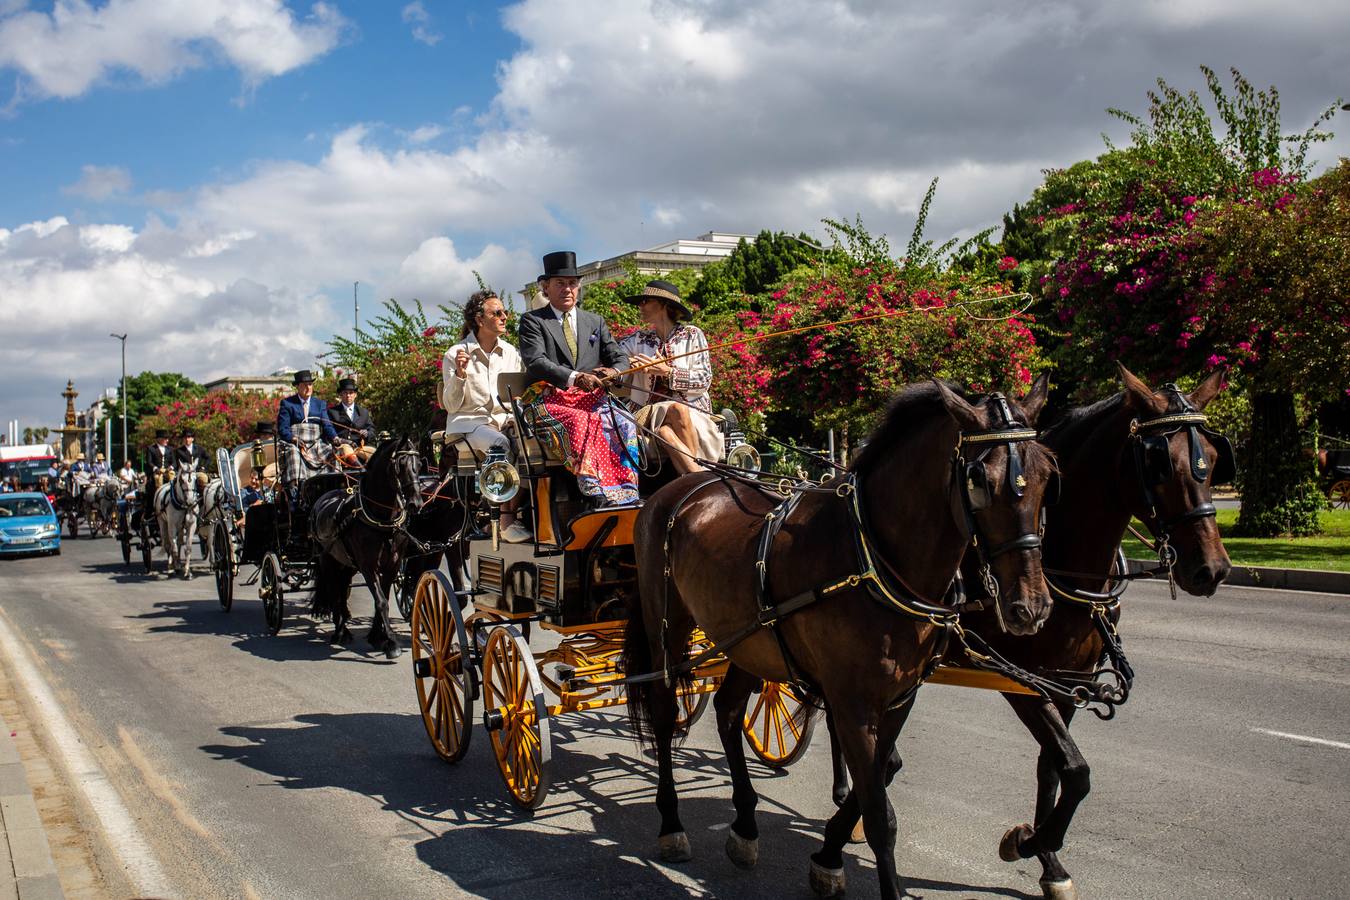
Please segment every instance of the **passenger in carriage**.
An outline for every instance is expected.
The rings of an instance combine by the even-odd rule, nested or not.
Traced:
[[[174,462],[178,465],[196,465],[196,478],[199,490],[204,490],[209,481],[209,458],[204,449],[195,444],[195,435],[192,429],[186,429],[183,434],[182,439],[183,443],[174,451]]]
[[[109,468],[104,453],[96,453],[95,461],[91,467],[91,471],[94,477],[100,479],[109,476]]]
[[[521,356],[531,378],[542,380],[554,388],[537,395],[530,391],[523,399],[535,421],[566,438],[569,450],[565,455],[583,493],[600,507],[637,503],[637,432],[630,415],[604,393],[605,379],[613,379],[628,363],[627,357],[611,335],[603,318],[578,307],[580,280],[573,252],[561,251],[543,256],[544,272],[537,281],[548,304],[525,314],[520,323]]]
[[[625,302],[638,305],[644,327],[620,342],[632,367],[643,367],[626,378],[632,389],[632,402],[637,405],[636,422],[660,439],[674,468],[682,474],[704,470],[696,459],[719,461],[723,454],[724,437],[711,415],[711,405],[708,392],[713,377],[707,339],[701,329],[689,323],[693,313],[682,301],[677,286],[664,280],[649,281],[641,294],[625,298]]]
[[[350,465],[364,465],[375,452],[376,430],[368,409],[356,403],[358,390],[356,381],[351,378],[342,378],[337,385],[338,400],[329,406],[328,413],[338,435],[337,453]]]
[[[310,370],[299,370],[293,377],[296,393],[283,399],[279,405],[276,430],[279,439],[295,448],[284,471],[284,481],[294,488],[305,478],[308,471],[327,469],[333,461],[332,445],[337,441],[336,432],[328,415],[327,404],[314,396],[314,376]]]
[[[460,342],[447,349],[442,362],[443,386],[441,400],[447,415],[445,434],[447,443],[460,440],[468,444],[480,460],[494,447],[504,452],[506,459],[514,461],[514,450],[509,435],[515,425],[510,413],[502,404],[497,393],[498,375],[523,371],[520,354],[506,339],[508,314],[502,301],[491,291],[481,290],[471,295],[465,306]],[[504,506],[501,522],[503,540],[522,543],[531,537],[530,531],[517,517],[520,499],[519,494]]]

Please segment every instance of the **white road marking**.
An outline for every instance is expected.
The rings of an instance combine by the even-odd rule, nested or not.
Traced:
[[[163,870],[137,825],[104,771],[63,712],[61,705],[31,659],[26,647],[15,634],[4,614],[0,610],[0,645],[16,676],[39,711],[42,724],[48,731],[70,777],[72,786],[81,791],[99,819],[107,839],[139,896],[172,896],[173,892]]]
[[[1251,728],[1255,732],[1301,742],[1332,747],[1340,749],[1350,750],[1350,743],[1343,742],[1309,736],[1300,735],[1261,728]]]

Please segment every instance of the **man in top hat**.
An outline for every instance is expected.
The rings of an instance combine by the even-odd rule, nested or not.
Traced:
[[[337,384],[338,400],[329,406],[328,412],[338,436],[339,448],[338,453],[351,463],[353,455],[363,466],[375,452],[376,429],[367,409],[357,403],[357,382],[351,378],[342,378]]]
[[[337,443],[337,434],[329,417],[327,404],[314,395],[314,378],[311,370],[299,370],[293,377],[296,393],[280,401],[276,426],[277,436],[281,441],[294,445],[299,452],[291,454],[283,475],[284,482],[294,487],[311,471],[326,468],[332,459],[329,445]]]
[[[183,432],[182,443],[177,449],[174,454],[175,463],[181,466],[194,465],[199,489],[204,489],[208,482],[209,457],[203,448],[195,444],[195,433],[189,428]]]
[[[146,451],[143,470],[147,479],[147,491],[151,496],[162,482],[159,474],[159,470],[172,467],[175,450],[169,446],[169,434],[167,430],[157,429],[155,433],[155,443]]]
[[[548,305],[523,314],[519,327],[519,353],[531,380],[543,380],[558,390],[539,398],[539,412],[551,419],[569,440],[569,468],[577,476],[580,491],[599,506],[622,505],[637,501],[637,440],[631,416],[600,392],[604,381],[629,365],[627,357],[612,336],[602,317],[578,308],[579,278],[573,252],[561,251],[543,256],[544,273],[537,279]],[[587,438],[603,434],[603,442]]]
[[[601,387],[601,379],[615,375],[617,370],[627,368],[627,358],[611,335],[603,318],[580,308],[578,304],[580,282],[573,251],[558,251],[543,256],[544,272],[537,281],[549,304],[522,316],[519,327],[520,354],[531,379],[543,380],[559,388],[576,387],[590,392]]]

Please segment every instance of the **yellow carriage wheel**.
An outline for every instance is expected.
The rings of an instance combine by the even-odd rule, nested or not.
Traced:
[[[1342,479],[1333,483],[1328,491],[1328,498],[1330,507],[1334,509],[1343,509],[1350,508],[1350,479]]]
[[[421,715],[429,738],[438,755],[447,762],[457,762],[467,751],[471,737],[477,684],[459,603],[449,578],[438,570],[422,574],[415,588],[411,616],[413,674]]]
[[[786,768],[798,760],[809,744],[815,723],[815,708],[791,685],[766,681],[752,700],[743,721],[743,730],[752,751],[761,761],[773,768]]]
[[[707,692],[698,693],[683,693],[679,695],[676,710],[677,715],[676,726],[678,731],[687,731],[702,717],[709,704],[712,694]],[[694,688],[698,687],[700,683],[696,682]]]
[[[487,641],[483,663],[483,692],[485,719],[500,772],[513,801],[522,808],[535,809],[542,803],[550,783],[549,765],[551,758],[550,729],[542,683],[532,653],[517,628],[506,623],[492,629]]]

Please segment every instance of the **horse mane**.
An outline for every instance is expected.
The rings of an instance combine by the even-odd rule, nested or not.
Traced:
[[[948,415],[940,393],[934,382],[928,381],[907,385],[898,392],[892,400],[881,423],[873,430],[851,464],[849,469],[863,474],[878,465],[894,446],[934,415]],[[969,401],[969,394],[966,389],[952,382],[943,382],[950,390]]]
[[[1073,446],[1085,443],[1089,432],[1096,428],[1101,421],[1114,415],[1124,406],[1124,392],[1118,392],[1106,398],[1087,405],[1069,408],[1042,432],[1042,438],[1044,442],[1053,446]]]

